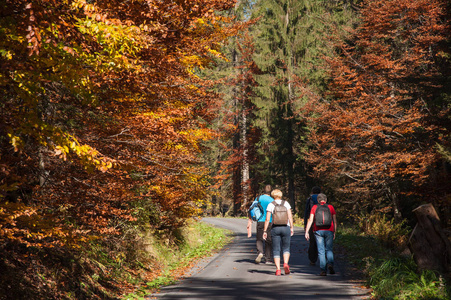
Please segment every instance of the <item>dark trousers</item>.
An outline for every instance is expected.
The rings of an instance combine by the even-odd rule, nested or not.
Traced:
[[[313,227],[312,225],[309,231],[310,238],[309,241],[308,255],[310,262],[316,263],[316,262],[318,258],[318,250],[317,245],[316,238],[314,238]]]
[[[274,226],[271,231],[273,248],[273,257],[276,258],[280,258],[281,256],[281,251],[282,253],[282,258],[284,253],[290,253],[291,239],[291,233],[290,226]],[[283,261],[287,264],[288,262]]]
[[[267,239],[263,241],[264,223],[266,222],[257,222],[256,233],[256,242],[257,252],[259,253],[263,253],[267,261],[271,258],[272,248],[271,229],[272,223],[269,223],[269,225],[267,231]]]

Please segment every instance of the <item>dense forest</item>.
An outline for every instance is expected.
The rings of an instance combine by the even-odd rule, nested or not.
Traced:
[[[223,175],[228,174],[229,180],[223,198],[232,193],[235,204],[235,215],[258,192],[263,182],[282,187],[294,207],[302,209],[302,203],[313,185],[320,185],[338,204],[350,209],[350,213],[368,213],[382,211],[399,220],[410,216],[410,210],[423,203],[434,203],[443,218],[448,214],[450,171],[450,75],[449,4],[445,1],[310,1],[241,1],[235,13],[242,20],[258,20],[240,38],[236,38],[227,48],[232,64],[219,64],[219,70],[229,77],[226,85],[221,86],[220,91],[225,92],[228,103],[226,111],[233,112],[233,117],[224,113],[218,123],[223,125],[232,120],[234,128],[222,143],[228,146],[224,151],[219,145],[214,157],[222,156]],[[211,72],[219,75],[218,67]]]
[[[412,210],[422,204],[433,203],[445,228],[449,228],[451,180],[451,3],[447,0],[138,0],[131,1],[100,0],[0,0],[0,270],[0,296],[51,299],[71,298],[69,291],[76,291],[74,298],[104,297],[123,293],[106,279],[95,283],[101,287],[88,293],[70,278],[83,275],[91,268],[104,268],[88,263],[83,252],[99,246],[116,259],[135,261],[139,234],[145,232],[170,238],[193,217],[209,214],[245,215],[249,203],[266,183],[281,188],[297,214],[302,216],[304,202],[313,186],[319,185],[341,212],[343,220],[384,215],[384,220],[412,226],[415,222]]]

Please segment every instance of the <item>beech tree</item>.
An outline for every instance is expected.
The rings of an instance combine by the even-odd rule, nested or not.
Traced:
[[[361,204],[372,208],[390,205],[395,215],[400,217],[400,211],[409,204],[400,202],[401,198],[423,196],[416,203],[423,201],[433,201],[440,204],[449,192],[449,173],[438,164],[442,160],[436,144],[449,145],[449,97],[450,50],[449,45],[450,20],[446,1],[440,0],[427,1],[419,0],[409,1],[374,0],[364,1],[361,11],[361,23],[348,39],[337,45],[340,56],[330,61],[332,81],[330,87],[331,92],[327,100],[319,98],[309,104],[313,129],[310,136],[315,150],[307,153],[309,162],[315,166],[316,176],[334,181],[346,195],[349,202],[365,199]]]
[[[29,257],[29,251],[72,251],[93,240],[111,240],[123,234],[124,224],[136,221],[162,231],[176,230],[189,217],[197,214],[207,198],[208,171],[199,158],[205,141],[217,134],[207,124],[216,116],[218,95],[207,90],[212,83],[197,76],[197,70],[210,66],[214,57],[221,58],[221,43],[245,26],[220,13],[233,8],[235,1],[211,0],[128,1],[42,0],[0,0],[0,171],[0,253],[9,255],[9,263],[1,268],[32,268],[38,259]],[[29,283],[48,289],[41,278]],[[115,243],[128,247],[126,239],[116,238]],[[61,280],[61,289],[71,284],[70,280]],[[0,281],[9,280],[6,274]]]
[[[0,59],[1,112],[0,133],[1,139],[0,174],[0,239],[20,242],[28,245],[73,244],[82,241],[87,232],[119,234],[121,221],[135,221],[136,215],[129,204],[137,199],[147,203],[156,219],[149,220],[155,227],[168,228],[182,224],[184,219],[196,213],[206,197],[204,193],[206,170],[197,159],[204,141],[215,135],[205,124],[213,118],[216,95],[206,90],[211,83],[196,76],[195,69],[209,66],[213,57],[221,57],[220,43],[240,30],[243,26],[216,12],[231,9],[235,1],[204,0],[192,1],[83,1],[16,1],[2,0],[1,4]]]

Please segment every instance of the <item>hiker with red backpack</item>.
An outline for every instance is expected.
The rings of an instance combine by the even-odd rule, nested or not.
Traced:
[[[267,213],[264,228],[263,239],[267,239],[268,235],[267,231],[270,223],[270,219],[272,218],[271,236],[274,262],[276,266],[276,276],[281,276],[280,260],[281,262],[280,255],[282,250],[284,273],[286,275],[290,274],[289,262],[291,237],[294,233],[293,220],[290,203],[282,199],[282,191],[276,189],[271,192],[271,196],[276,200],[267,205]]]
[[[316,239],[318,251],[318,255],[321,271],[320,276],[326,276],[327,274],[326,268],[328,269],[330,274],[335,274],[334,265],[333,245],[333,241],[335,238],[335,233],[337,228],[336,213],[334,207],[331,205],[327,204],[327,196],[321,193],[317,195],[318,204],[314,205],[311,211],[305,231],[305,239],[310,240],[310,236],[309,231],[312,225],[313,225],[314,238]]]

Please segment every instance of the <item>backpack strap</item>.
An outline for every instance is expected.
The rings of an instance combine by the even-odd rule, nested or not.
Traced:
[[[278,204],[275,199],[272,203],[274,204],[274,206],[282,205],[283,206],[285,202],[285,200],[282,200],[281,204]]]
[[[260,194],[257,198],[257,204],[260,204],[261,208],[262,207],[260,201],[259,200],[261,196]],[[265,213],[264,208],[261,216],[260,219],[257,220],[257,222],[260,222],[260,220],[264,215],[265,217]]]

